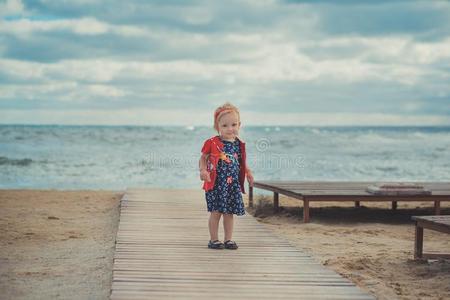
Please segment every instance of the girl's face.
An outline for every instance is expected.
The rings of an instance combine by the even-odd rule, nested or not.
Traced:
[[[224,115],[219,119],[218,123],[219,133],[222,138],[229,140],[234,140],[237,135],[238,137],[240,126],[240,122],[237,113],[233,112],[231,112]]]

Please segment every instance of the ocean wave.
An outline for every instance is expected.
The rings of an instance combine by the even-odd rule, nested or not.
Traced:
[[[392,172],[400,170],[397,168],[399,167],[393,166],[379,166],[375,167],[375,169],[380,171],[387,172]]]
[[[30,165],[33,161],[33,160],[28,158],[20,159],[14,159],[6,157],[0,157],[0,165],[7,165],[22,166],[26,166]]]
[[[0,188],[54,188],[63,189],[84,188],[115,189],[133,186],[188,188],[202,188],[197,172],[200,149],[205,139],[217,133],[209,126],[189,128],[179,127],[143,127],[55,126],[0,126],[0,171]],[[246,127],[241,134],[247,145],[247,161],[258,180],[335,180],[342,181],[403,180],[450,181],[450,129],[384,128],[337,128],[279,127]],[[424,137],[414,136],[415,132],[424,133]],[[261,149],[262,141],[265,147]]]

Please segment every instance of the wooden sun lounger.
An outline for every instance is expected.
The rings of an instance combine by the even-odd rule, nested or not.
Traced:
[[[423,253],[423,230],[428,229],[450,234],[450,215],[445,215],[441,216],[413,216],[412,218],[415,222],[415,234],[414,255],[414,259],[442,258],[450,259],[450,254],[446,253]]]
[[[396,210],[398,201],[429,201],[434,202],[435,215],[440,215],[440,201],[450,201],[450,182],[409,182],[421,185],[426,189],[431,191],[431,195],[375,195],[366,191],[366,188],[371,185],[377,184],[377,182],[339,182],[331,181],[327,182],[299,181],[255,181],[253,188],[249,186],[249,206],[253,207],[253,189],[256,188],[272,191],[274,196],[274,211],[278,211],[279,205],[279,194],[281,194],[298,199],[303,201],[303,220],[306,224],[310,220],[309,203],[313,201],[354,201],[356,206],[360,206],[360,201],[388,201],[392,202],[392,209]]]

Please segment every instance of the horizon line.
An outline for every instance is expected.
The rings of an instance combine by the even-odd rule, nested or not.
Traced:
[[[252,124],[243,126],[244,128],[249,127],[272,127],[276,128],[297,127],[311,128],[316,127],[332,127],[336,128],[343,127],[359,127],[368,128],[372,127],[381,128],[396,128],[400,127],[419,128],[429,127],[450,128],[450,124],[423,124],[417,125],[407,124],[389,125],[371,124],[373,125],[365,124],[360,125],[356,124],[344,124],[306,125],[302,124],[298,125],[276,124],[266,124],[268,125],[260,124]],[[214,129],[212,125],[185,125],[177,124],[179,125],[156,124],[87,124],[72,124],[50,123],[0,123],[0,126],[50,126],[73,127],[171,127],[198,128],[202,128],[209,127],[212,129]]]

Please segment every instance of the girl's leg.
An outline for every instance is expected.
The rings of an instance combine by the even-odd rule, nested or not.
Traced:
[[[232,239],[234,221],[233,216],[233,214],[223,214],[223,218],[224,234],[224,241],[227,241]]]
[[[213,241],[218,240],[218,232],[219,222],[222,215],[223,214],[216,211],[214,211],[210,213],[210,215],[208,224],[210,235],[210,240]]]

